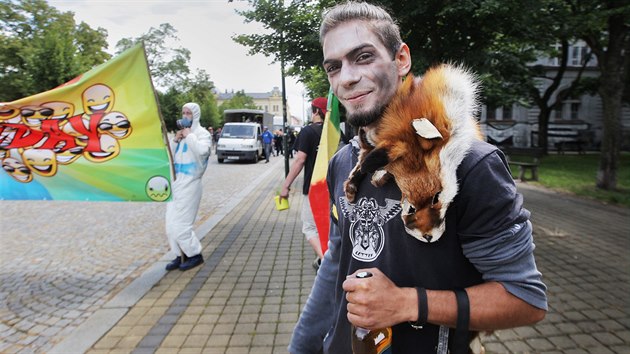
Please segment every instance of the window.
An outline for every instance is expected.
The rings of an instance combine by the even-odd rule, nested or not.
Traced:
[[[503,110],[502,119],[505,120],[512,120],[513,116],[513,109],[512,105],[508,105],[510,106],[503,106]]]
[[[574,46],[572,46],[570,51],[569,60],[569,65],[574,66],[579,66],[580,64],[580,60],[581,54],[580,47]]]
[[[565,105],[561,103],[561,104],[554,108],[554,120],[562,120],[563,118],[562,111],[563,113],[563,105]]]
[[[575,102],[575,101],[570,103],[570,119],[575,120],[577,120],[579,116],[579,114],[580,102]]]
[[[584,60],[586,60],[586,57],[588,53],[588,48],[583,44],[577,44],[570,47],[569,56],[569,61],[568,65],[573,66],[580,66],[582,65]]]
[[[559,58],[561,51],[562,48],[560,44],[556,44],[552,46],[558,53],[558,56],[556,56],[552,58],[550,58],[550,65],[552,66],[556,66],[556,67],[560,65],[559,60]]]
[[[486,114],[486,119],[489,120],[495,120],[496,118],[496,107],[492,105],[487,105]]]

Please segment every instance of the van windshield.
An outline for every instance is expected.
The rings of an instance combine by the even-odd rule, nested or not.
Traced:
[[[222,130],[222,134],[221,137],[226,138],[256,138],[256,127],[251,125],[225,125]]]

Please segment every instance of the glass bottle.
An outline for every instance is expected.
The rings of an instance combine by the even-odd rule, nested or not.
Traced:
[[[352,352],[355,354],[391,354],[392,352],[391,346],[392,340],[392,330],[390,327],[372,330],[370,330],[352,325],[351,330],[352,336],[351,340],[352,346]],[[356,278],[367,278],[372,277],[372,273],[365,271],[357,273]]]
[[[351,329],[352,333],[352,352],[355,354],[391,354],[392,352],[391,348],[392,338],[392,330],[390,327],[372,330],[368,330],[363,328],[352,325]]]

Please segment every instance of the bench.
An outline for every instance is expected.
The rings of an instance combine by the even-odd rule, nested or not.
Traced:
[[[543,149],[535,147],[528,148],[504,147],[502,149],[507,159],[509,164],[519,167],[519,178],[522,182],[528,180],[525,176],[527,171],[530,171],[531,177],[529,180],[538,181],[538,172],[539,160],[543,155]],[[520,161],[511,159],[509,155],[516,155],[528,159],[528,161]]]
[[[565,151],[571,150],[575,150],[580,154],[585,154],[584,146],[585,142],[581,140],[572,140],[568,141],[562,141],[555,143],[555,145],[558,154],[564,154]]]

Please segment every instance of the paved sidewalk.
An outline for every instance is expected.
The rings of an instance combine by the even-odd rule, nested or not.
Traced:
[[[493,353],[630,353],[630,210],[606,205],[534,187],[525,183],[518,183],[519,189],[524,195],[525,207],[531,211],[536,247],[536,259],[548,289],[550,309],[545,319],[535,326],[500,331],[486,339],[486,348]]]
[[[175,271],[165,274],[163,259],[108,303],[50,352],[56,353],[285,353],[292,329],[308,295],[315,275],[310,263],[315,256],[301,234],[299,215],[301,198],[293,193],[290,210],[278,212],[273,207],[272,198],[283,175],[283,169],[264,177],[256,188],[252,188],[231,212],[216,218],[211,227],[205,224],[203,243],[204,266],[185,272]],[[488,353],[630,353],[630,210],[608,206],[537,188],[527,184],[519,184],[527,208],[532,211],[537,261],[549,288],[550,310],[545,320],[535,326],[499,331],[484,338]]]
[[[186,272],[174,271],[166,274],[103,337],[90,348],[83,339],[93,330],[102,331],[98,324],[101,320],[78,329],[82,334],[72,336],[55,347],[51,352],[62,353],[73,351],[94,353],[197,352],[222,353],[270,353],[285,352],[291,332],[310,290],[315,273],[310,264],[315,255],[302,236],[299,216],[301,197],[293,193],[290,210],[280,212],[275,209],[272,198],[283,176],[283,169],[279,169],[266,178],[204,237],[202,241],[205,265]],[[103,306],[111,309],[110,317],[115,317],[117,311],[126,311],[125,307],[114,304]],[[156,265],[163,268],[166,263],[163,261]]]

